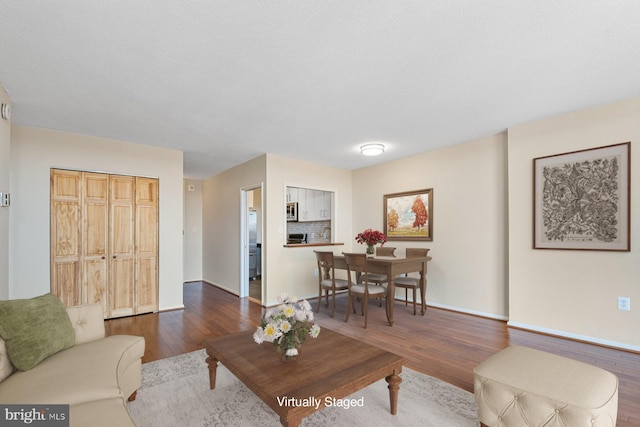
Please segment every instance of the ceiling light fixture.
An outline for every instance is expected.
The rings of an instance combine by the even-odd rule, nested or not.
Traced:
[[[361,154],[365,155],[366,156],[374,156],[382,154],[384,151],[384,146],[383,144],[375,143],[371,143],[369,144],[365,144],[360,147]]]

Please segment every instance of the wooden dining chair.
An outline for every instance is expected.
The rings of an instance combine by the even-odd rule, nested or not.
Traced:
[[[381,247],[376,247],[376,256],[384,256],[395,257],[394,253],[396,249],[395,247],[379,246]]]
[[[334,255],[333,252],[327,251],[314,251],[317,258],[318,271],[319,289],[318,303],[316,312],[319,312],[323,292],[324,290],[325,302],[325,306],[328,307],[329,300],[328,299],[330,293],[332,300],[331,311],[331,317],[334,317],[335,307],[335,297],[337,292],[346,291],[348,290],[348,282],[344,279],[335,279]]]
[[[352,305],[355,314],[355,309],[354,298],[360,298],[362,306],[362,312],[364,316],[364,328],[367,328],[368,308],[368,302],[369,298],[376,298],[381,301],[387,295],[387,291],[386,287],[373,285],[368,281],[367,264],[367,258],[365,253],[343,253],[347,264],[348,281],[348,303],[345,321],[349,321],[349,316]],[[352,278],[352,272],[356,277],[360,277],[360,283],[356,283]]]
[[[378,285],[382,285],[389,282],[386,274],[378,273],[368,273],[369,282]],[[384,256],[395,257],[394,253],[396,249],[395,247],[387,247],[381,246],[383,247],[376,247],[376,256]]]
[[[416,315],[416,290],[420,288],[420,278],[411,277],[407,275],[399,276],[394,278],[395,287],[404,288],[405,290],[405,305],[408,305],[408,290],[412,288],[413,294],[413,314]],[[422,248],[406,248],[406,258],[417,257],[427,257],[430,249]],[[425,294],[426,294],[426,268],[425,266]],[[420,299],[423,299],[427,296],[422,294]]]
[[[369,283],[373,283],[373,284],[381,286],[388,283],[388,279],[386,274],[378,273],[369,273],[368,276]],[[389,247],[381,246],[376,248],[376,256],[382,256],[395,257],[394,253],[396,249],[395,247]],[[380,307],[382,303],[380,299]]]

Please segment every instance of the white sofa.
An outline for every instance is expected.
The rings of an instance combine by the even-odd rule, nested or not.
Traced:
[[[75,344],[45,359],[31,369],[24,371],[14,370],[12,374],[0,382],[0,404],[70,404],[69,422],[71,426],[83,427],[88,426],[135,426],[129,415],[126,405],[126,399],[133,400],[141,382],[141,359],[144,353],[145,342],[143,337],[120,335],[105,337],[105,329],[101,305],[93,304],[66,308],[75,332]],[[0,362],[8,360],[4,343],[0,341]]]

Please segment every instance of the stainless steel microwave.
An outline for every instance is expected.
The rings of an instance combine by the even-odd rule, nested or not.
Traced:
[[[287,203],[286,208],[286,217],[287,221],[292,222],[294,222],[298,221],[298,204],[297,202],[293,202],[291,203]]]

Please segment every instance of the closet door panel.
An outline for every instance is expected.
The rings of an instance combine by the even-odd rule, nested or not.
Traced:
[[[102,305],[105,318],[109,314],[107,261],[108,233],[108,174],[84,173],[82,182],[84,191],[83,216],[83,237],[84,241],[82,255],[82,282],[86,297],[85,303]]]
[[[55,256],[61,258],[67,258],[72,257],[77,259],[80,254],[79,248],[80,238],[80,233],[78,220],[80,216],[79,213],[80,209],[78,203],[66,202],[53,202],[53,209],[55,216],[55,220],[53,224],[54,241]]]
[[[79,275],[79,262],[65,262],[57,261],[52,268],[51,277],[52,286],[51,287],[51,293],[59,297],[65,306],[72,306],[81,304],[81,300],[82,296],[80,288],[76,286]]]
[[[154,312],[158,310],[158,179],[137,177],[136,182],[136,288],[135,294],[136,302],[136,313]]]
[[[110,175],[109,206],[109,267],[109,290],[110,310],[109,317],[119,317],[134,314],[134,185],[134,177]]]
[[[50,175],[50,257],[50,286],[51,292],[59,297],[66,306],[83,304],[83,296],[81,282],[81,231],[80,227],[81,207],[81,174],[75,171],[57,170],[52,169]]]
[[[138,266],[138,275],[136,283],[136,310],[137,314],[158,311],[157,282],[157,258],[147,258],[139,261]]]
[[[134,277],[133,270],[134,270],[133,259],[121,259],[115,258],[110,260],[110,269],[111,285],[109,289],[109,297],[111,309],[109,317],[120,317],[134,314],[133,307],[133,287],[132,285]],[[117,281],[112,279],[117,276]]]

